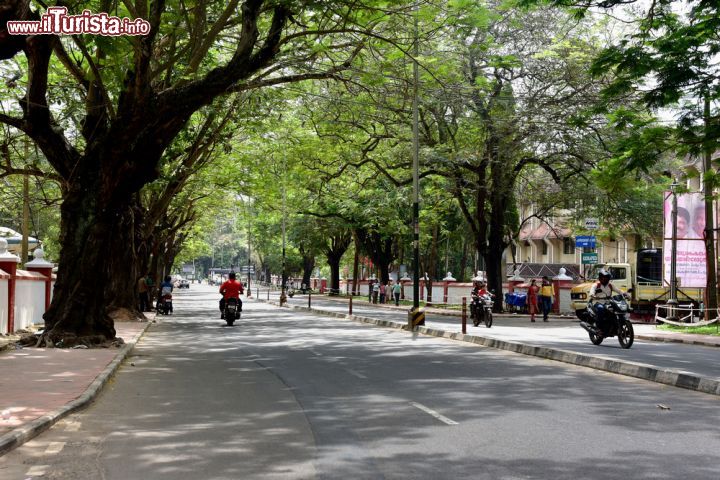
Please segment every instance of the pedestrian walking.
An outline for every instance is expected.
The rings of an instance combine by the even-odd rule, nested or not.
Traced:
[[[386,299],[386,286],[381,283],[379,289],[379,302],[380,304],[384,304]]]
[[[541,304],[543,316],[543,321],[548,323],[548,316],[551,310],[555,293],[554,291],[554,287],[547,276],[543,276],[540,291],[540,295],[539,299]]]
[[[374,281],[371,278],[368,283],[368,299],[369,303],[372,303],[372,298]]]
[[[532,279],[527,293],[527,300],[528,310],[530,314],[530,321],[535,323],[535,315],[539,312],[538,303],[538,293],[540,288],[537,284],[536,279]]]
[[[402,287],[400,281],[399,281],[393,285],[392,290],[395,301],[395,305],[399,307],[399,302],[401,294],[401,291]]]
[[[380,290],[380,283],[379,281],[375,281],[373,285],[372,292],[372,302],[373,304],[377,304]]]
[[[390,282],[387,282],[384,288],[385,288],[385,302],[389,304],[391,302],[392,296],[392,281],[388,281]]]

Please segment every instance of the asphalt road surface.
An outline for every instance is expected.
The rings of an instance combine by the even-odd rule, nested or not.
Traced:
[[[548,324],[540,321],[531,325],[525,316],[496,315],[491,329],[481,325],[475,328],[468,318],[467,334],[494,338],[502,340],[577,352],[625,361],[647,364],[662,368],[686,372],[710,378],[720,378],[720,348],[694,345],[636,340],[630,350],[621,349],[616,337],[607,338],[599,347],[591,343],[588,335],[575,318],[559,319],[553,318]],[[356,302],[353,307],[353,314],[403,323],[407,323],[407,312],[374,306]],[[460,318],[429,314],[426,317],[426,326],[451,331],[459,332],[461,328]],[[337,312],[347,313],[347,302],[327,299],[321,296],[313,296],[311,300],[313,308]],[[307,295],[297,295],[289,300],[290,305],[307,306]],[[636,334],[653,329],[653,325],[635,324]],[[270,298],[279,299],[279,293],[273,292]],[[261,298],[267,298],[261,294]]]
[[[560,363],[459,342],[287,310],[252,302],[246,303],[242,319],[233,327],[226,327],[219,318],[215,290],[191,284],[190,290],[175,294],[175,314],[152,326],[96,403],[0,459],[0,479],[54,478],[122,480],[133,479],[544,479],[715,479],[720,461],[720,402],[717,397]]]

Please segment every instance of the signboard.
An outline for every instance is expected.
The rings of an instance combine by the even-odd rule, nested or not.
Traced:
[[[596,236],[576,236],[576,248],[596,248]]]
[[[194,274],[195,272],[195,266],[192,264],[183,264],[182,268],[182,272],[186,274]]]
[[[704,239],[705,219],[705,201],[702,193],[684,193],[677,195],[677,236],[676,269],[678,279],[680,284],[686,287],[705,287],[707,278],[706,251]],[[672,192],[665,192],[664,213],[664,246],[663,250],[664,276],[665,283],[669,283],[672,257],[672,232],[673,228],[672,215]]]
[[[584,222],[585,228],[587,230],[597,230],[599,227],[599,220],[596,218],[586,218]]]
[[[593,265],[598,263],[598,254],[596,253],[582,253],[582,264],[584,264]]]
[[[244,266],[239,267],[239,272],[242,273],[247,274],[248,272],[248,266],[246,265]],[[254,265],[250,265],[249,267],[250,271],[250,274],[254,274],[255,273],[255,269]]]

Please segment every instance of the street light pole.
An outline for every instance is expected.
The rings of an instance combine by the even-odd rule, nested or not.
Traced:
[[[673,182],[670,186],[672,197],[672,209],[671,213],[672,229],[671,254],[670,291],[670,297],[667,303],[670,307],[670,314],[669,319],[677,319],[676,308],[678,304],[677,295],[677,274],[676,270],[677,258],[677,190],[679,184],[675,178]]]

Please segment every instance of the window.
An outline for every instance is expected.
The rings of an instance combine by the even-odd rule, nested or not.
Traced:
[[[542,244],[542,255],[547,255],[548,253],[548,246],[547,242],[543,241]]]
[[[574,254],[575,252],[575,247],[573,239],[569,237],[567,237],[563,239],[563,253],[566,254]]]
[[[618,280],[622,280],[626,279],[626,269],[622,267],[610,267],[609,270],[611,274],[613,279]]]

